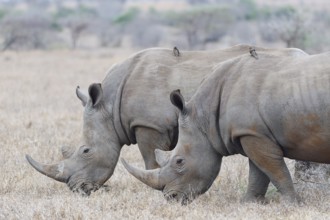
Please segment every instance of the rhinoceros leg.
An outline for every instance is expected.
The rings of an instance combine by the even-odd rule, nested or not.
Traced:
[[[155,169],[160,167],[156,161],[155,154],[154,152],[156,150],[154,149],[169,150],[170,142],[168,135],[162,134],[156,130],[151,128],[139,127],[140,128],[136,128],[136,138],[138,145],[140,151],[143,157],[145,164],[146,169]]]
[[[263,172],[250,160],[249,161],[249,180],[248,185],[247,192],[242,201],[245,202],[254,202],[258,201],[260,202],[264,202],[264,197],[268,187],[270,180],[267,175]]]
[[[291,202],[299,201],[299,198],[295,192],[292,180],[288,169],[285,163],[283,156],[283,152],[279,146],[275,144],[271,141],[265,138],[262,138],[250,136],[245,137],[241,138],[241,143],[244,151],[251,161],[263,172],[268,176],[270,180],[274,185],[281,193],[285,199]]]

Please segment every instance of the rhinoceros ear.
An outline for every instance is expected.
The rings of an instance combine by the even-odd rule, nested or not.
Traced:
[[[185,110],[185,102],[183,96],[181,94],[179,89],[177,90],[175,90],[171,92],[170,97],[172,104],[178,108],[181,112]]]
[[[155,149],[155,153],[156,161],[160,167],[162,167],[166,165],[168,163],[171,153],[170,151],[164,151],[159,149]]]
[[[93,107],[97,106],[100,102],[102,99],[103,95],[103,91],[100,83],[94,83],[92,84],[91,84],[88,91],[89,93],[90,98],[92,102]]]
[[[81,100],[83,106],[85,106],[87,102],[88,98],[87,99],[87,95],[86,95],[81,91],[79,86],[78,85],[76,89],[76,93],[77,97]]]

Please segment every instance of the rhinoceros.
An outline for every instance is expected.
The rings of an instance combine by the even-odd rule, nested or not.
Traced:
[[[176,145],[178,136],[177,112],[175,107],[170,105],[168,94],[176,88],[180,87],[183,96],[189,100],[205,76],[214,70],[217,65],[223,61],[236,57],[243,54],[248,54],[250,46],[246,45],[239,45],[230,48],[212,51],[182,51],[179,56],[173,56],[173,50],[167,49],[149,49],[139,52],[111,68],[101,85],[97,83],[91,84],[86,95],[78,87],[76,92],[84,107],[84,119],[83,133],[84,145],[71,152],[64,148],[63,153],[64,159],[58,163],[50,165],[40,164],[27,155],[28,162],[38,171],[45,175],[68,185],[71,190],[80,192],[88,195],[104,184],[112,175],[116,166],[122,146],[137,143],[144,160],[146,169],[153,169],[158,167],[154,154],[154,149],[171,150]],[[267,49],[256,47],[257,52],[263,51],[273,54],[288,56],[305,56],[304,52],[298,49]]]
[[[122,159],[123,164],[129,172],[141,181],[154,189],[161,190],[166,198],[178,200],[185,204],[207,191],[218,174],[223,156],[238,154],[248,157],[249,163],[249,174],[247,191],[242,201],[265,201],[265,194],[271,181],[282,195],[282,199],[300,203],[300,199],[294,188],[290,173],[283,158],[289,158],[330,164],[330,53],[300,57],[287,57],[271,56],[259,51],[257,60],[246,55],[224,62],[203,82],[194,95],[187,103],[179,91],[173,91],[170,95],[171,102],[179,110],[179,134],[177,146],[171,151],[167,152],[156,150],[155,152],[160,168],[146,171],[131,165]]]

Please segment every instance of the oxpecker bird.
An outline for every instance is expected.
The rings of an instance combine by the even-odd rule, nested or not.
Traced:
[[[256,59],[258,59],[258,56],[256,52],[255,48],[251,47],[250,46],[249,51],[251,55],[252,56]]]
[[[180,52],[178,48],[176,46],[175,48],[174,46],[173,51],[174,56],[179,57],[180,56]]]

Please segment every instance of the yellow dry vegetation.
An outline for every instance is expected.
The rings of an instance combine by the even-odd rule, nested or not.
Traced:
[[[330,195],[329,184],[312,184],[306,183],[296,184],[297,191],[303,197],[305,204],[300,205],[290,204],[280,201],[279,195],[274,187],[270,187],[267,196],[270,200],[269,204],[265,205],[253,203],[241,204],[240,199],[247,188],[248,166],[247,159],[241,156],[234,156],[224,159],[220,174],[208,192],[201,196],[188,206],[168,202],[163,198],[162,193],[149,188],[128,174],[120,162],[117,166],[113,176],[107,183],[108,188],[97,191],[89,197],[85,197],[72,193],[65,184],[57,182],[35,171],[25,160],[25,154],[29,154],[39,161],[49,163],[61,160],[60,148],[62,145],[79,146],[81,143],[83,107],[75,94],[76,85],[80,85],[82,89],[87,89],[90,83],[102,81],[110,66],[130,55],[132,51],[117,49],[90,51],[59,51],[5,52],[0,54],[0,189],[0,219],[330,219]],[[124,146],[121,156],[134,165],[143,167],[143,162],[137,146]],[[288,161],[291,172],[293,167],[293,161]]]

